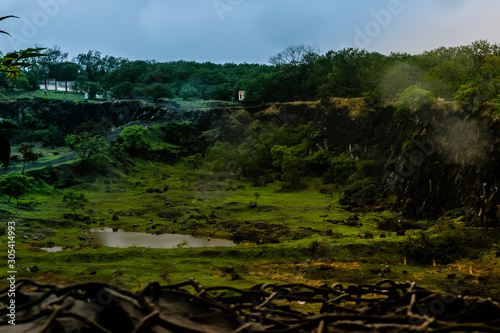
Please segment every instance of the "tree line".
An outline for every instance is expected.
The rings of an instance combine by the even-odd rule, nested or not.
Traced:
[[[246,101],[257,102],[279,102],[303,100],[315,100],[325,97],[364,97],[368,102],[395,101],[406,94],[406,100],[421,99],[425,102],[433,98],[454,99],[468,106],[480,106],[489,101],[498,101],[500,92],[500,46],[481,40],[465,46],[444,47],[414,55],[403,53],[392,53],[388,55],[352,48],[332,50],[322,54],[314,47],[301,45],[289,47],[269,59],[269,64],[199,63],[192,61],[159,62],[152,60],[130,60],[118,57],[104,56],[98,51],[92,50],[78,55],[69,62],[68,55],[58,47],[48,48],[44,52],[46,56],[30,58],[31,66],[18,78],[17,89],[37,89],[46,75],[59,81],[75,81],[78,90],[88,92],[92,97],[98,94],[114,98],[150,97],[156,101],[161,98],[168,98],[234,100],[239,90],[246,90]],[[0,80],[5,88],[12,84],[8,81]]]

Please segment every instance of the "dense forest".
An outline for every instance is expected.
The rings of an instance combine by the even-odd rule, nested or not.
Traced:
[[[80,54],[69,61],[68,55],[58,47],[45,49],[46,56],[30,58],[31,65],[19,78],[15,89],[39,89],[39,84],[46,76],[61,81],[76,81],[77,90],[88,92],[91,98],[99,95],[116,99],[146,97],[154,99],[176,97],[186,99],[234,100],[241,89],[246,91],[245,100],[249,102],[274,102],[316,100],[325,97],[363,97],[367,102],[374,104],[385,101],[398,102],[399,108],[430,103],[437,99],[456,100],[464,107],[482,108],[489,101],[498,102],[500,66],[500,46],[481,40],[466,46],[440,48],[415,55],[404,53],[392,53],[388,55],[351,48],[336,51],[332,50],[322,54],[314,47],[301,45],[289,47],[269,59],[269,64],[200,63],[189,61],[158,62],[153,60],[131,60],[103,55],[95,50]],[[3,89],[14,89],[11,82],[0,80]]]

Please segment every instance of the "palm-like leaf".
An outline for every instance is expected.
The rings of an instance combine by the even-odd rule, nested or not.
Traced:
[[[0,21],[10,18],[18,18],[18,17],[13,15],[10,15],[6,16],[0,17]],[[5,31],[1,30],[0,31],[1,34],[5,34],[10,36],[10,34]]]

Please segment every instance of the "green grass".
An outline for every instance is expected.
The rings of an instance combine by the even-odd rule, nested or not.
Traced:
[[[185,100],[181,98],[172,98],[168,99],[159,99],[162,101],[173,101],[177,103],[183,108],[198,108],[196,109],[212,108],[214,103],[217,103],[218,105],[231,106],[236,105],[240,105],[236,102],[216,100],[212,100],[194,99]]]
[[[69,92],[65,92],[63,86],[60,90],[56,91],[52,90],[47,90],[46,95],[43,90],[44,89],[32,91],[4,91],[0,97],[0,99],[23,99],[27,98],[28,99],[41,98],[46,99],[67,100],[77,102],[85,101],[84,95],[80,93]]]
[[[82,184],[71,188],[85,193],[90,200],[84,215],[99,223],[91,225],[61,217],[72,212],[61,201],[65,190],[54,190],[46,185],[34,193],[21,197],[21,202],[32,202],[33,212],[12,204],[0,203],[2,221],[17,220],[17,245],[19,276],[50,283],[75,283],[85,281],[105,281],[127,289],[138,290],[151,280],[157,280],[163,284],[181,282],[193,276],[204,285],[230,285],[241,288],[264,282],[283,283],[303,282],[313,285],[337,282],[346,284],[373,283],[385,278],[401,281],[412,280],[425,287],[444,291],[448,273],[465,274],[465,266],[473,264],[475,273],[469,283],[473,286],[481,274],[498,274],[498,258],[488,259],[489,272],[482,260],[466,261],[460,265],[421,266],[411,262],[405,265],[399,244],[406,238],[376,228],[380,220],[393,219],[391,212],[357,212],[362,226],[354,227],[330,223],[325,220],[344,220],[356,214],[342,209],[338,203],[342,188],[331,186],[328,195],[319,193],[317,184],[312,180],[310,188],[299,192],[283,193],[278,182],[262,187],[255,187],[243,180],[235,180],[201,169],[195,175],[181,163],[174,166],[159,163],[136,160],[128,162],[128,169],[109,166],[109,174],[81,176]],[[153,224],[165,226],[168,232],[191,233],[213,237],[229,238],[233,232],[220,226],[252,224],[258,221],[290,228],[288,234],[277,235],[281,243],[258,245],[253,242],[242,243],[232,248],[206,248],[152,249],[135,247],[120,249],[102,246],[97,242],[82,242],[79,237],[86,237],[85,230],[100,224],[132,231],[133,224],[140,224],[136,231],[147,231]],[[184,229],[179,223],[171,224],[169,219],[159,218],[158,213],[173,210],[180,212],[179,222],[190,216],[209,215],[213,210],[218,217],[213,225],[203,219],[196,221],[196,229]],[[22,238],[47,228],[56,234],[41,241]],[[56,253],[47,253],[38,248],[51,245],[72,248]],[[112,220],[117,211],[143,210],[143,214],[136,216],[120,215],[118,220]],[[386,260],[393,271],[381,277],[371,272],[374,267],[384,269]],[[332,235],[316,233],[302,234],[301,227],[323,231],[332,230]],[[148,189],[162,188],[168,185],[169,189],[162,193],[148,193]],[[248,202],[255,201],[254,192],[259,192],[257,208],[251,209]],[[224,272],[230,266],[240,278],[234,280],[231,274]],[[0,276],[6,273],[6,262],[0,262]],[[39,267],[40,272],[32,273],[21,267]],[[6,251],[5,236],[1,239],[0,252]],[[373,233],[374,239],[359,238],[366,233]],[[97,275],[90,275],[90,270],[96,270]],[[379,238],[383,232],[387,238]],[[418,232],[410,229],[409,234]],[[424,225],[426,221],[416,223]]]

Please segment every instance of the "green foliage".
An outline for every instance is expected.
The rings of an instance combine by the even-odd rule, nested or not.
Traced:
[[[480,230],[466,229],[461,229],[447,230],[435,235],[431,235],[422,231],[416,236],[408,236],[402,244],[402,250],[408,260],[421,264],[429,264],[435,261],[436,263],[447,264],[462,258],[476,259],[480,249],[488,249],[496,240],[497,235],[493,234],[486,229]]]
[[[73,134],[69,134],[65,140],[68,147],[69,147],[78,154],[82,162],[87,161],[87,162],[92,158],[107,151],[108,147],[108,144],[104,137],[97,135]]]
[[[240,165],[239,160],[241,159],[239,150],[228,142],[224,142],[216,141],[213,147],[209,148],[206,152],[206,161],[207,165],[211,171],[221,172],[236,173],[240,172]]]
[[[397,99],[398,95],[404,92],[410,87],[415,86],[420,81],[422,74],[422,69],[408,56],[400,56],[394,55],[390,66],[386,69],[381,78],[381,81],[379,86],[382,94],[382,98],[386,100],[393,101]],[[407,91],[411,92],[412,90]]]
[[[497,116],[498,117],[500,117],[500,95],[499,95],[494,99],[492,100],[493,106],[493,114]]]
[[[138,125],[134,125],[125,128],[118,136],[118,147],[123,150],[136,153],[142,150],[147,150],[150,146],[150,141],[149,132],[148,128],[143,127]]]
[[[36,152],[33,145],[28,143],[23,143],[18,147],[18,151],[21,153],[21,159],[23,162],[23,168],[21,174],[24,174],[26,162],[33,162],[37,160],[38,160],[38,158],[42,157],[42,154]]]
[[[193,170],[193,175],[195,172],[203,162],[203,157],[200,153],[196,153],[196,154],[186,157],[184,160],[186,164],[191,165],[191,166]]]
[[[95,82],[86,82],[83,88],[89,95],[89,99],[95,99],[95,97],[99,94],[103,94],[104,92],[104,90],[99,83]]]
[[[0,177],[0,192],[5,194],[9,197],[8,200],[9,204],[12,196],[17,199],[17,204],[19,204],[19,197],[29,192],[32,186],[34,178],[30,177],[17,173],[12,173]]]
[[[44,135],[42,140],[46,143],[51,144],[60,145],[64,143],[65,141],[64,136],[61,130],[60,130],[58,126],[51,125],[49,128],[45,135]]]
[[[127,81],[125,82],[121,82],[114,86],[111,91],[111,96],[115,98],[121,99],[126,98],[130,98],[134,97],[134,86],[131,82]]]
[[[32,65],[28,61],[34,58],[46,56],[40,52],[44,50],[44,48],[29,48],[21,51],[12,52],[0,58],[0,73],[6,73],[6,80],[14,79],[16,83],[21,73],[21,67],[28,67]],[[15,17],[13,16],[8,16],[0,18],[0,19],[4,19],[10,17]],[[2,31],[3,34],[7,32]]]
[[[190,84],[186,83],[181,88],[178,94],[178,96],[184,99],[184,100],[201,98],[201,94],[196,87],[195,87]]]
[[[323,181],[330,183],[345,183],[349,178],[352,175],[356,172],[356,162],[347,157],[345,153],[343,153],[338,156],[331,159],[331,164],[329,169],[323,177]]]
[[[316,177],[320,177],[326,173],[330,167],[334,156],[332,152],[325,150],[320,150],[315,152],[311,155],[304,158],[304,166],[307,173],[308,174]]]
[[[31,128],[36,129],[42,129],[47,127],[47,126],[44,119],[43,118],[43,112],[40,110],[26,110],[24,114],[24,125]]]
[[[297,189],[303,186],[301,179],[303,172],[304,166],[301,152],[304,152],[304,145],[299,145],[288,148],[287,146],[275,145],[271,150],[273,161],[273,166],[278,167],[281,171],[284,183],[282,184],[283,189]]]
[[[79,216],[77,214],[77,210],[84,210],[85,207],[88,202],[88,200],[84,193],[79,193],[72,191],[65,193],[62,199],[62,201],[66,206],[66,207],[70,209],[74,212],[75,216]]]
[[[157,102],[159,98],[168,98],[173,96],[172,89],[170,85],[168,84],[156,82],[146,87],[145,91],[148,96],[152,97],[155,103]]]
[[[398,111],[406,110],[413,111],[419,110],[425,107],[427,107],[433,104],[435,100],[435,98],[430,91],[425,90],[414,85],[407,88],[401,93],[397,95],[397,99],[394,105]]]

